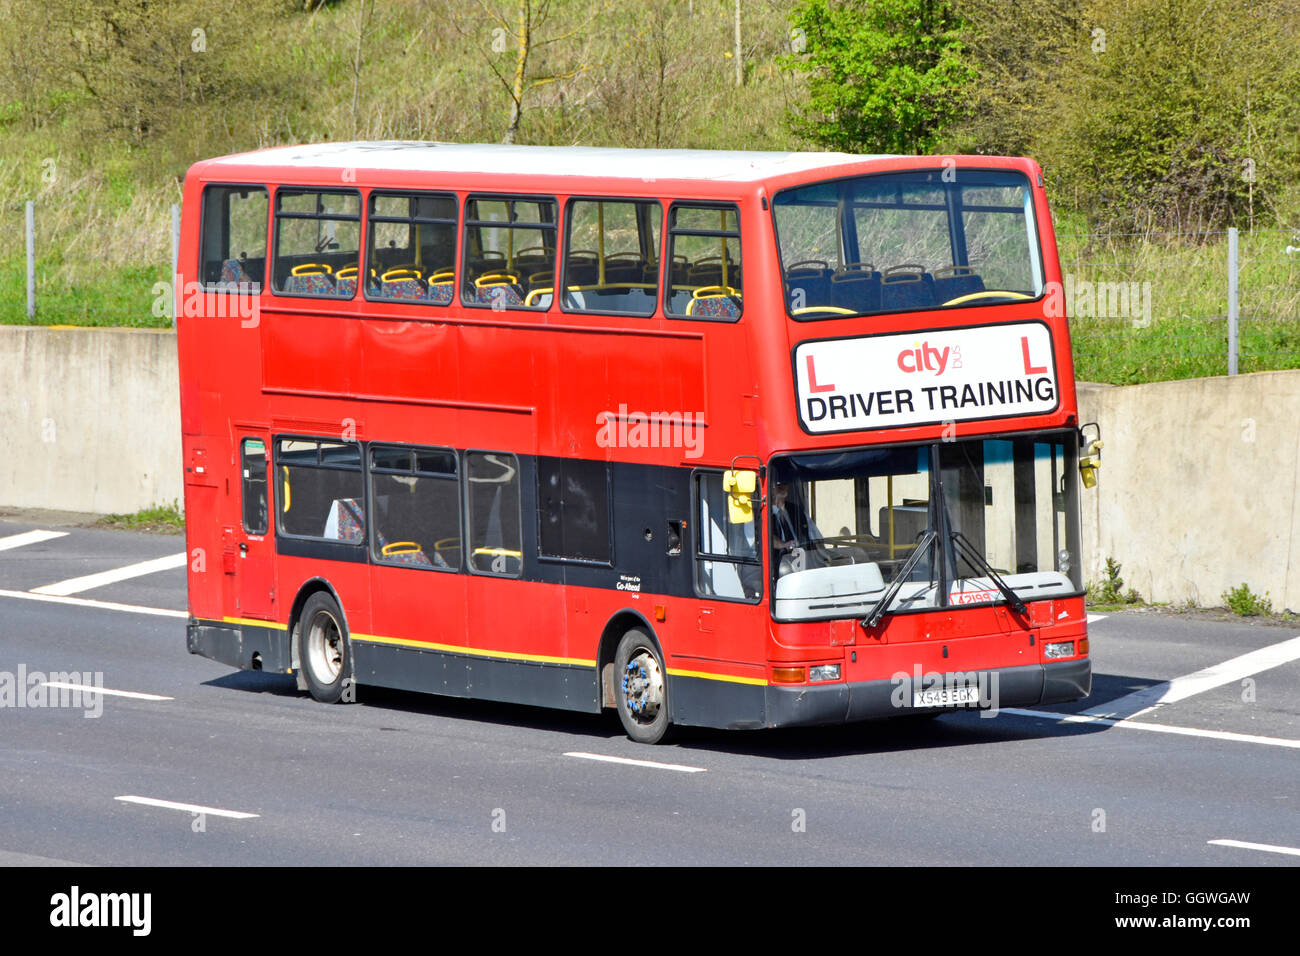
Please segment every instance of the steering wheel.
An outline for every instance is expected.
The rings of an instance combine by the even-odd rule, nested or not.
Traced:
[[[1033,296],[1007,290],[985,290],[960,296],[947,301],[941,304],[945,307],[985,298],[998,297],[1004,297],[1016,300],[1032,300]]]

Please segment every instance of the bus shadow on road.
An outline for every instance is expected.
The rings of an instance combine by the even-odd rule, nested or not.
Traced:
[[[263,671],[241,670],[206,681],[202,682],[202,686],[241,691],[250,693],[267,694],[284,697],[300,696],[294,676]]]
[[[725,731],[683,727],[677,738],[678,748],[685,750],[739,754],[782,760],[810,760],[884,754],[899,752],[1070,737],[1095,733],[1105,729],[1103,725],[1077,724],[1060,725],[1047,721],[1013,716],[983,717],[971,710],[941,714],[932,718],[910,717],[872,720],[854,724],[752,731]]]
[[[646,759],[658,759],[674,752],[728,753],[784,760],[805,760],[1074,737],[1106,732],[1111,726],[1100,723],[1055,723],[1050,720],[1009,713],[992,716],[965,709],[922,716],[907,716],[840,725],[750,730],[676,727],[667,747],[644,747]],[[436,719],[445,719],[560,734],[596,741],[627,742],[616,716],[608,711],[600,715],[532,706],[361,686],[358,690],[358,703],[364,708]],[[1105,703],[1159,683],[1161,679],[1122,675],[1095,674],[1092,694],[1083,700],[1028,709],[1065,716],[1090,710],[1105,711]],[[292,676],[253,671],[239,671],[205,682],[203,686],[308,700]]]
[[[1065,739],[1107,732],[1113,728],[1108,723],[1056,723],[1047,718],[962,708],[930,715],[888,718],[843,725],[751,731],[730,731],[683,727],[676,738],[679,747],[714,752],[737,753],[789,760],[814,759],[1037,740]],[[1066,703],[1022,708],[1041,713],[1059,714],[1062,718],[1088,711],[1106,711],[1106,703],[1163,682],[1159,679],[1126,675],[1095,674],[1091,694],[1087,698]]]

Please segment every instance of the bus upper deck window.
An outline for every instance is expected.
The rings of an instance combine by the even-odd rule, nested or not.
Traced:
[[[742,257],[737,208],[731,205],[685,205],[678,203],[670,212],[669,287],[665,311],[672,316],[721,321],[733,321],[739,318],[743,309]]]
[[[360,196],[354,192],[283,189],[277,190],[275,225],[274,291],[284,295],[318,297],[351,298],[356,290],[360,251]]]
[[[553,199],[476,197],[466,201],[461,289],[463,304],[488,307],[494,310],[513,309],[545,309],[550,306],[554,290],[556,259],[556,203]]]
[[[654,314],[658,298],[661,207],[657,202],[621,200],[573,200],[568,207],[562,305],[565,311],[649,316]]]
[[[262,186],[242,185],[238,186],[207,186],[203,194],[201,236],[200,271],[203,285],[225,291],[258,293],[265,278],[268,199],[267,189]]]
[[[454,298],[457,209],[455,196],[451,194],[408,193],[404,194],[372,193],[367,225],[368,230],[365,285],[366,298],[448,306]]]

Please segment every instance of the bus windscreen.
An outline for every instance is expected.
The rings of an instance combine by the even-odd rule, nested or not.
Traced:
[[[1039,299],[1045,286],[1030,183],[1021,172],[943,169],[847,178],[786,190],[775,197],[773,209],[781,256],[787,311],[796,320],[819,320],[851,315],[905,312]]]

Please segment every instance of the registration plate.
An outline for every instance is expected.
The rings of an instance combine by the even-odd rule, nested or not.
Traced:
[[[957,706],[979,702],[979,690],[978,685],[946,688],[935,688],[917,691],[913,695],[913,707],[919,708],[930,707]]]

